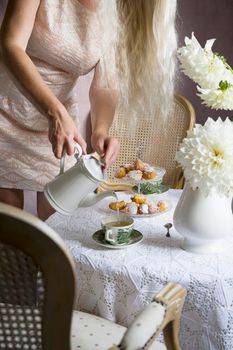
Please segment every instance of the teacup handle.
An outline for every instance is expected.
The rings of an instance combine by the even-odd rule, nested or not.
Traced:
[[[105,232],[105,239],[106,241],[115,242],[113,238],[111,238],[113,232],[112,229],[107,229]]]
[[[74,146],[75,152],[75,157],[77,160],[81,158],[83,151],[82,153],[82,149],[81,146],[77,143],[76,142]],[[67,151],[63,150],[62,156],[60,160],[60,171],[59,175],[63,174],[64,173],[65,161],[66,152]]]

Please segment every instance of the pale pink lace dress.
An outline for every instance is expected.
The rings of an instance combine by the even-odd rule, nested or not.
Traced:
[[[27,52],[31,58],[46,83],[65,106],[72,117],[78,122],[78,113],[77,92],[75,87],[78,77],[87,73],[97,64],[100,57],[98,23],[95,13],[90,11],[76,0],[42,0],[37,13],[34,28],[27,48]],[[59,173],[59,161],[54,157],[48,137],[48,121],[21,92],[10,78],[3,64],[0,60],[0,187],[24,189],[42,191],[45,184]],[[74,162],[74,157],[68,157],[67,166]]]

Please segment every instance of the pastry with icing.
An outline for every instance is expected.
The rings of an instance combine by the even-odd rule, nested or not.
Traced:
[[[124,201],[118,201],[120,202],[115,201],[117,202],[112,202],[109,204],[109,208],[113,210],[122,210],[126,207],[127,203]]]
[[[142,204],[146,203],[146,198],[143,196],[138,194],[132,197],[131,198],[132,202],[134,202],[138,204]]]
[[[145,204],[141,204],[138,209],[139,214],[148,214],[149,212],[149,208],[148,204],[144,203]]]
[[[135,202],[131,202],[127,204],[128,213],[132,215],[136,215],[138,212],[138,206]]]
[[[159,201],[157,204],[158,207],[160,211],[164,211],[167,210],[168,206],[167,202],[163,201]]]
[[[139,159],[135,160],[134,164],[134,168],[135,170],[139,170],[143,172],[144,170],[144,166],[145,166],[143,162]]]
[[[154,170],[150,171],[148,171],[143,173],[142,178],[146,180],[150,180],[155,178],[157,175],[156,171]]]
[[[126,169],[124,167],[120,167],[117,171],[115,175],[116,178],[122,178],[126,176]]]

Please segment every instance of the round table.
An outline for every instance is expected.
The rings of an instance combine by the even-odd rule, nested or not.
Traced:
[[[135,317],[162,287],[169,281],[177,282],[186,287],[188,292],[182,315],[180,334],[181,348],[187,350],[212,350],[233,349],[233,237],[229,237],[226,241],[226,248],[224,253],[211,255],[199,255],[184,251],[181,247],[183,238],[176,231],[173,226],[170,232],[171,238],[166,237],[166,231],[163,225],[172,221],[174,209],[181,192],[180,190],[168,190],[167,197],[171,206],[171,210],[158,216],[135,219],[135,228],[143,233],[144,238],[142,242],[129,248],[118,250],[108,249],[99,246],[92,240],[92,234],[101,227],[101,219],[109,213],[108,204],[112,199],[106,198],[94,206],[87,208],[79,208],[72,217],[66,216],[56,213],[47,220],[47,224],[55,230],[64,240],[75,260],[77,276],[77,295],[75,303],[76,309],[96,314],[125,326],[129,325]]]

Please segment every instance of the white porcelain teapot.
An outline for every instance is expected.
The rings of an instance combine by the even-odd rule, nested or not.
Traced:
[[[77,160],[76,164],[65,172],[64,171],[65,156],[62,157],[60,163],[60,172],[58,176],[45,186],[44,193],[47,200],[55,210],[63,214],[70,215],[79,207],[89,207],[105,197],[110,196],[117,198],[116,193],[112,191],[103,192],[97,195],[93,192],[103,180],[104,182],[104,175],[100,160],[95,157],[94,154],[82,155],[82,150],[79,144],[75,144],[75,156]]]

